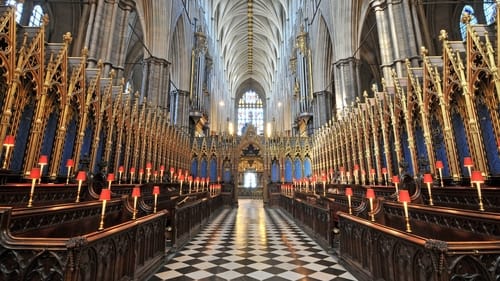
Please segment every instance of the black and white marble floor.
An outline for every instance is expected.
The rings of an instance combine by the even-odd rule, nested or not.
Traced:
[[[337,263],[337,257],[327,253],[278,209],[265,209],[261,200],[240,199],[238,208],[224,210],[216,217],[191,241],[171,258],[149,281],[168,280],[337,280],[356,280],[344,267]]]

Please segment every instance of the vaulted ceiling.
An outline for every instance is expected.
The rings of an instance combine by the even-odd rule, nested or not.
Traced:
[[[212,14],[215,22],[217,40],[223,60],[225,71],[233,92],[241,92],[250,89],[256,90],[260,89],[269,93],[275,75],[280,54],[280,49],[284,39],[283,28],[286,18],[287,0],[215,0],[213,4],[214,9]]]

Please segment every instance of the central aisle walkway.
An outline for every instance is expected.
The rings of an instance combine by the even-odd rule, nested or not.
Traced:
[[[265,209],[261,200],[239,199],[239,208],[231,209],[225,209],[212,221],[191,241],[159,270],[149,281],[166,280],[324,280],[356,280],[345,268],[337,263],[337,258],[328,254],[278,209]]]

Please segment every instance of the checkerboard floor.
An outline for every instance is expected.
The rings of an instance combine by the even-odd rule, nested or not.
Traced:
[[[188,243],[169,260],[149,281],[168,280],[337,280],[356,280],[344,267],[337,263],[337,257],[327,253],[278,209],[268,209],[264,208],[261,200],[240,199],[238,208],[224,210],[199,233],[193,240]]]

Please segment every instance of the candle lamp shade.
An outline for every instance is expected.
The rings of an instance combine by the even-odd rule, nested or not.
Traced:
[[[410,203],[411,201],[410,197],[409,192],[408,190],[400,190],[399,193],[399,201],[401,202],[405,202]]]
[[[39,158],[38,164],[40,165],[44,165],[48,164],[48,156],[46,155],[41,155]]]
[[[360,165],[356,164],[354,166],[354,171],[355,171],[359,170],[359,166]]]
[[[142,168],[139,169],[139,174],[144,174],[144,169]]]
[[[119,171],[121,173],[125,172],[124,171],[124,166],[119,166],[118,172]]]
[[[160,193],[160,187],[158,186],[154,186],[153,189],[153,195],[159,195]]]
[[[348,196],[352,196],[353,194],[352,188],[348,187],[346,188],[345,189],[345,195]]]
[[[174,174],[173,173],[175,172],[175,168],[173,167],[170,168],[170,173]]]
[[[387,168],[383,167],[382,170],[382,174],[385,174],[383,175],[387,174]]]
[[[146,165],[146,169],[151,169],[152,167],[152,165],[149,161]]]
[[[165,169],[164,165],[160,165],[160,171],[165,171]]]
[[[131,167],[130,169],[130,173],[135,173],[135,167]]]
[[[132,197],[140,197],[141,195],[140,187],[137,186],[133,188],[132,193]]]
[[[343,166],[342,165],[339,169],[340,172],[344,172],[345,170]]]
[[[392,181],[394,184],[399,183],[400,183],[400,181],[399,176],[395,175],[392,177]]]
[[[370,189],[372,188],[366,190],[366,198],[371,199],[375,199],[375,194],[374,189]]]
[[[473,166],[473,162],[471,157],[464,157],[464,167],[471,167]]]
[[[35,167],[31,169],[30,176],[31,179],[39,179],[41,175],[41,173],[40,169],[41,168]]]
[[[66,167],[74,167],[74,160],[72,159],[68,159],[66,165]]]
[[[7,147],[11,147],[14,146],[15,142],[15,139],[13,135],[7,135],[4,140],[4,141],[3,145]]]
[[[85,181],[86,179],[86,172],[84,171],[79,171],[77,175],[76,180],[81,181]]]
[[[107,181],[111,181],[111,182],[115,180],[114,173],[109,173],[107,177]]]
[[[438,160],[435,165],[437,169],[443,169],[444,167],[444,165],[442,161]]]
[[[180,174],[178,178],[180,182],[181,181],[184,181],[185,179],[184,175],[182,174]]]
[[[102,189],[100,195],[99,199],[100,201],[109,200],[111,199],[111,190],[107,189]]]
[[[423,182],[426,183],[433,183],[432,175],[430,174],[424,174]]]
[[[484,183],[484,178],[481,172],[482,171],[472,171],[471,180],[471,182],[476,183]]]

